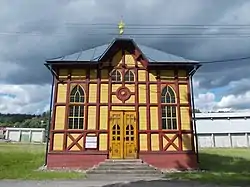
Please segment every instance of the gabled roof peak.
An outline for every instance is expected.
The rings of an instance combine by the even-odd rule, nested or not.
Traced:
[[[113,39],[110,43],[99,46],[85,50],[80,51],[76,53],[49,60],[47,60],[48,63],[65,62],[72,62],[76,63],[87,62],[98,62],[101,60],[106,60],[105,56],[108,52],[115,53],[117,49],[117,46],[123,48],[124,46],[128,46],[125,48],[138,48],[141,52],[143,56],[148,62],[153,64],[162,63],[185,63],[198,64],[198,61],[189,60],[182,57],[178,56],[147,46],[136,43],[133,38],[126,38],[123,36],[119,37],[117,37]]]

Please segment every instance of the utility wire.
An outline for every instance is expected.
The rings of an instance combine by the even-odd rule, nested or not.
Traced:
[[[138,23],[134,24],[125,23],[126,26],[132,26],[149,27],[155,26],[168,27],[181,27],[179,26],[188,27],[205,27],[203,26],[212,27],[233,27],[237,26],[244,27],[250,27],[250,24],[142,24]],[[117,24],[111,23],[85,23],[69,22],[65,22],[62,24],[69,25],[75,25],[92,26],[117,26]]]
[[[187,33],[131,33],[126,33],[122,35],[133,37],[131,36],[136,36],[136,38],[153,39],[161,38],[182,39],[231,39],[250,38],[250,32],[248,33],[245,32],[243,33],[192,33]],[[226,30],[235,29],[250,29],[250,25],[246,24],[216,24],[213,25],[205,24],[151,24],[126,24],[126,30],[133,29],[140,29],[147,30],[147,29],[151,30],[156,29],[156,30],[167,29],[177,29],[181,30],[186,29],[209,29],[215,27],[215,29],[222,29]],[[0,35],[18,35],[39,36],[64,36],[69,34],[67,33],[47,33],[25,32],[18,31],[16,32],[0,32]],[[95,28],[95,30],[104,29],[111,29],[111,27],[109,28],[106,26],[111,26],[116,30],[118,25],[109,23],[95,23],[91,24],[75,23],[64,23],[65,25],[74,26],[99,26]],[[250,59],[250,57],[246,56],[248,57],[243,57],[231,59],[227,59],[210,61],[199,61],[199,63],[204,64],[220,63],[232,61],[238,61]],[[98,36],[102,37],[107,36],[118,36],[118,33],[96,33],[90,32],[92,33],[84,33],[84,35],[97,37]],[[86,29],[91,31],[90,28]]]
[[[131,37],[139,38],[152,39],[162,38],[162,39],[166,38],[167,39],[235,39],[248,38],[250,37],[250,33],[210,33],[206,34],[198,33],[138,33],[132,34],[127,33],[129,34],[123,34],[124,36]],[[53,36],[59,36],[61,37],[68,36],[68,33],[50,33],[52,34],[44,33],[40,33],[20,32],[0,32],[0,36],[11,36],[15,35],[20,36],[20,35],[31,36],[40,36],[44,37]],[[108,36],[112,37],[117,36],[119,35],[115,33],[86,33],[85,31],[84,36],[93,37],[103,37]]]
[[[221,60],[207,61],[200,61],[199,63],[203,64],[207,64],[220,63],[228,62],[233,61],[239,61],[246,60],[250,59],[250,56],[245,57],[236,58],[228,59]]]

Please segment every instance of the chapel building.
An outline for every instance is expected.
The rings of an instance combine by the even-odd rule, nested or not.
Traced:
[[[192,116],[190,81],[190,75],[201,65],[196,61],[192,61],[137,43],[132,39],[120,37],[113,40],[110,44],[104,45],[47,61],[45,65],[50,69],[54,77],[53,106],[50,130],[50,137],[47,168],[74,168],[87,169],[107,159],[140,159],[156,167],[164,169],[197,168],[197,161]]]

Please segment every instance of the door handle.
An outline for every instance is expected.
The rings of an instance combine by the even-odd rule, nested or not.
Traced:
[[[134,151],[137,152],[137,148],[135,146]]]
[[[111,146],[109,149],[109,152],[113,151],[112,150]]]

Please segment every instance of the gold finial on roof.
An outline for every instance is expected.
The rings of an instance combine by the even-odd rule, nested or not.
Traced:
[[[122,35],[124,32],[125,23],[121,20],[118,25],[119,30],[119,34]]]

